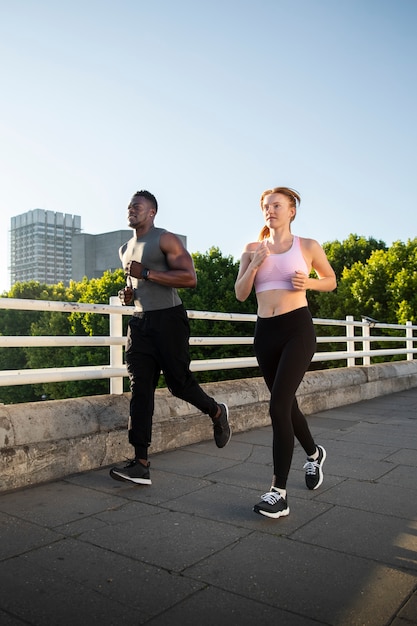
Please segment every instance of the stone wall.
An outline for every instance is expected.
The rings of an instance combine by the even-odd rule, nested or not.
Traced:
[[[97,396],[11,405],[0,405],[0,492],[61,478],[69,475],[110,465],[132,456],[132,449],[127,440],[127,420],[130,394]],[[403,361],[395,363],[307,372],[297,394],[300,406],[306,415],[392,393],[417,386],[417,361]],[[197,412],[194,407],[174,397],[165,388],[156,391],[156,397],[151,454],[211,439],[212,435],[211,419]],[[229,406],[232,429],[234,433],[269,425],[268,403],[269,395],[262,378],[252,378],[202,385],[208,393]]]

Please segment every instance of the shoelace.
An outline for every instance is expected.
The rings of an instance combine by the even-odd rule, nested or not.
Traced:
[[[280,499],[283,499],[280,493],[278,492],[267,492],[261,496],[261,499],[271,505],[274,505],[278,503]]]
[[[304,464],[303,469],[306,469],[306,474],[309,475],[315,475],[317,470],[319,469],[319,464],[318,460],[310,461],[309,460]]]
[[[122,467],[125,469],[132,467],[136,465],[136,461],[133,459],[126,459],[126,462],[124,466]]]

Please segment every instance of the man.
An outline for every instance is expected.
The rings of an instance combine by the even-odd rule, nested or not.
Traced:
[[[135,193],[128,207],[128,225],[136,231],[134,236],[120,248],[119,253],[127,279],[127,286],[117,294],[124,305],[134,303],[136,309],[129,323],[125,356],[131,387],[130,418],[128,428],[129,443],[134,447],[135,457],[124,466],[111,468],[110,473],[111,478],[139,484],[151,484],[148,456],[148,450],[151,440],[155,390],[162,369],[168,387],[172,394],[193,405],[212,418],[215,442],[219,449],[227,445],[231,436],[227,405],[217,402],[203,391],[190,371],[189,340],[190,329],[187,315],[176,288],[194,288],[197,283],[196,273],[191,257],[177,236],[153,225],[158,208],[157,200],[149,191],[142,190]]]

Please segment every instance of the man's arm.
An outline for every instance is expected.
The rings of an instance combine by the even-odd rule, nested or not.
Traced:
[[[125,269],[126,274],[139,279],[143,278],[142,273],[145,269],[149,270],[146,280],[165,286],[177,288],[194,288],[197,284],[197,278],[192,258],[177,235],[167,232],[161,235],[160,242],[161,251],[166,255],[167,262],[169,269],[166,271],[160,271],[145,267],[143,264],[136,261],[132,261],[128,263]]]

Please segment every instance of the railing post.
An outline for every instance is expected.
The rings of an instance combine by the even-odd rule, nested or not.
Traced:
[[[364,339],[362,343],[362,350],[363,352],[368,351],[370,351],[371,343],[369,339],[367,340]],[[368,334],[369,337],[371,333],[371,327],[367,325],[363,325],[365,326],[362,326],[362,337],[364,337]],[[367,366],[371,364],[371,357],[369,356],[364,356],[362,360],[363,364]]]
[[[411,321],[407,321],[406,324],[406,349],[411,351],[414,347],[413,332],[412,324],[413,325]],[[413,360],[414,356],[415,355],[411,352],[407,352],[407,360]]]
[[[355,352],[355,344],[354,340],[347,339],[347,352]],[[352,325],[346,324],[345,331],[346,329],[346,336],[348,337],[350,333],[354,335],[354,326]],[[347,357],[347,367],[351,367],[355,366],[355,357]],[[355,318],[351,315],[346,315],[346,322],[353,322]]]
[[[111,313],[109,316],[109,327],[110,337],[123,337],[123,316],[120,314],[115,314]],[[123,367],[123,346],[119,345],[110,345],[110,367]],[[120,395],[123,393],[123,377],[110,377],[110,393]],[[121,305],[120,299],[116,296],[112,296],[109,300],[109,305]]]

